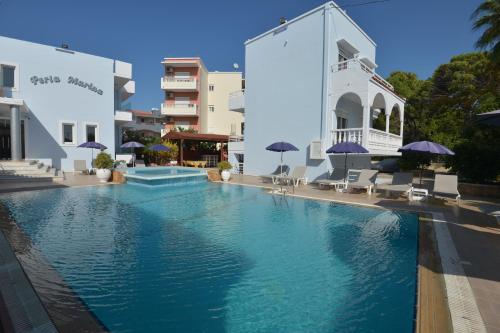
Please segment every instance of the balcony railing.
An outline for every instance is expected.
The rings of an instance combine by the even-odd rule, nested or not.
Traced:
[[[397,151],[402,145],[402,140],[401,136],[372,128],[370,127],[368,137],[368,145],[370,149],[374,149],[393,150]]]
[[[177,77],[172,75],[168,75],[161,78],[161,88],[167,90],[197,90],[197,78],[193,76],[185,77]]]
[[[338,63],[333,65],[332,69],[334,72],[338,72],[346,70],[360,70],[367,73],[371,75],[371,79],[391,91],[394,91],[394,87],[388,82],[376,73],[369,67],[359,60],[354,58],[344,61]]]
[[[377,152],[386,151],[396,152],[402,145],[402,137],[398,135],[371,128],[368,129],[366,147],[363,143],[364,132],[362,128],[350,128],[346,129],[338,129],[332,131],[332,138],[333,144],[344,142],[353,142],[365,146],[370,152],[377,151]]]
[[[239,90],[237,91],[231,92],[229,95],[229,109],[233,111],[240,111],[240,112],[244,111],[245,105],[245,99],[244,90]]]
[[[361,128],[349,128],[347,129],[341,129],[333,130],[332,133],[333,139],[333,143],[334,145],[338,143],[347,142],[353,142],[361,145],[362,143],[363,133],[363,129]]]
[[[197,116],[198,114],[198,105],[196,104],[174,104],[162,103],[161,108],[161,112],[163,115],[172,116]]]

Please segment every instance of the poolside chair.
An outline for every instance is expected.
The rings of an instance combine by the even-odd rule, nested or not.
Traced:
[[[144,160],[135,160],[135,167],[145,167],[145,163]]]
[[[437,194],[445,196],[454,196],[458,205],[461,197],[460,193],[458,191],[458,179],[457,175],[445,175],[437,174],[435,177],[433,192],[433,197]]]
[[[347,181],[347,179],[345,179],[346,175],[346,170],[341,168],[334,168],[332,172],[327,179],[323,179],[316,181],[320,189],[326,186],[326,187],[331,186],[335,186],[336,189],[340,185],[344,185]]]
[[[307,184],[305,175],[307,168],[306,166],[298,166],[293,169],[293,170],[290,176],[277,176],[276,179],[277,182],[283,182],[287,183],[291,181],[294,187],[298,186],[301,181],[303,184]]]
[[[410,194],[413,188],[412,184],[413,180],[413,174],[411,173],[399,172],[395,172],[393,176],[392,180],[390,184],[379,184],[375,186],[375,191],[380,190],[384,190],[387,192],[393,192],[406,193]]]
[[[265,175],[259,176],[265,180],[269,180],[275,183],[276,179],[276,177],[289,175],[288,174],[289,170],[290,169],[288,165],[284,165],[282,166],[278,166],[275,171],[268,175]]]
[[[82,174],[88,174],[89,172],[89,171],[86,166],[86,161],[84,160],[74,160],[74,170],[75,172],[79,172]]]
[[[378,171],[376,170],[363,169],[359,172],[359,176],[357,180],[351,182],[349,179],[347,186],[348,189],[353,188],[359,188],[366,189],[368,194],[370,195],[374,186]]]

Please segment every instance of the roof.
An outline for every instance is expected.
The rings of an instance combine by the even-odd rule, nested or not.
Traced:
[[[185,140],[202,141],[222,142],[226,142],[230,139],[228,135],[214,134],[203,134],[199,133],[183,132],[171,131],[162,137],[162,139],[175,140],[181,140],[181,139]]]
[[[347,15],[346,11],[344,10],[333,1],[329,1],[303,14],[273,28],[255,37],[245,41],[245,45],[249,44],[267,35],[284,28],[290,24],[295,22],[320,10],[331,8],[335,9],[342,15],[358,30],[376,47],[376,44],[369,36],[351,17]]]
[[[130,112],[137,116],[146,117],[151,117],[160,118],[164,116],[161,114],[156,114],[150,111],[136,110],[130,110]]]

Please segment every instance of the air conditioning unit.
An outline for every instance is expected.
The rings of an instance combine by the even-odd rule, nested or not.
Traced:
[[[322,141],[312,141],[310,145],[310,159],[315,160],[321,160],[325,159],[325,153],[323,152]]]

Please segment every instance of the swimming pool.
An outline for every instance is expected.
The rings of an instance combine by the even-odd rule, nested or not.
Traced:
[[[127,185],[59,189],[7,194],[0,197],[24,232],[30,237],[32,244],[81,298],[97,318],[112,332],[412,332],[415,303],[417,245],[417,216],[413,214],[342,205],[319,201],[269,195],[261,189],[224,184],[203,183],[196,186],[164,188],[149,188]],[[50,279],[45,279],[45,292],[62,293],[60,285],[51,285]],[[28,264],[37,265],[35,259]]]
[[[128,183],[137,185],[158,186],[174,186],[192,184],[202,182],[207,180],[207,174],[206,170],[196,168],[178,167],[144,167],[140,168],[129,168],[125,174]]]

